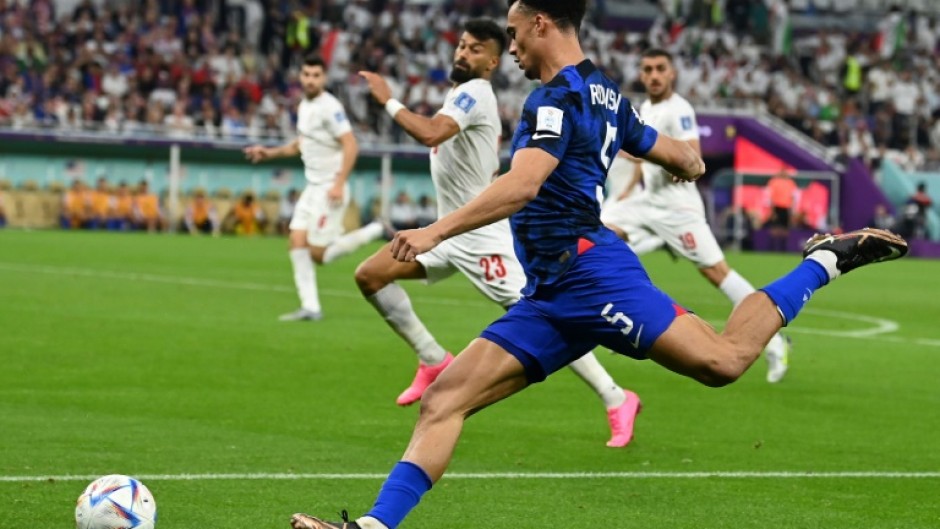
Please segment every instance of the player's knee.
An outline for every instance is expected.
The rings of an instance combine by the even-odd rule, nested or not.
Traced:
[[[307,236],[306,231],[296,230],[292,230],[289,235],[288,239],[289,249],[292,250],[304,248],[308,247]]]
[[[451,417],[456,413],[455,402],[450,393],[442,385],[435,382],[430,385],[422,396],[420,403],[420,417],[423,422],[438,422],[443,421]]]
[[[699,271],[704,278],[717,287],[721,285],[721,284],[728,275],[730,270],[727,264],[723,261],[722,261],[714,265],[700,268]]]
[[[373,265],[369,261],[365,261],[358,266],[354,275],[356,283],[363,295],[368,296],[374,294],[386,286],[388,282],[381,272]]]
[[[697,380],[706,386],[718,388],[726,386],[736,381],[743,374],[743,370],[734,363],[723,359],[714,359],[705,364],[700,370]]]

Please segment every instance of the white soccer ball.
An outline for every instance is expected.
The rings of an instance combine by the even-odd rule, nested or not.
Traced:
[[[157,515],[155,502],[151,493],[145,485],[136,479],[123,475],[107,475],[97,479],[88,486],[78,499],[75,514],[77,529],[154,529]]]

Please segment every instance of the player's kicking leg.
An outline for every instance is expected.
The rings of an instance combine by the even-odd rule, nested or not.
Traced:
[[[693,263],[704,277],[724,294],[736,307],[746,297],[756,291],[750,283],[727,264],[724,254],[713,233],[702,215],[684,211],[670,211],[657,208],[650,208],[644,211],[647,215],[648,229],[664,239],[671,252]],[[789,341],[779,333],[775,333],[765,348],[765,356],[768,365],[767,378],[768,382],[775,383],[781,380],[787,371],[790,346]],[[640,252],[635,248],[631,241],[631,246],[639,256]]]
[[[723,332],[719,334],[697,317],[690,315],[679,316],[654,344],[649,357],[668,368],[710,386],[723,386],[736,380],[757,358],[764,346],[779,329],[792,321],[817,290],[839,276],[864,265],[897,259],[907,254],[908,246],[903,239],[887,231],[864,229],[840,235],[818,235],[809,240],[804,249],[804,261],[790,273],[757,292],[749,295],[734,309]]]
[[[407,293],[394,281],[412,279],[422,279],[427,276],[424,267],[418,262],[399,262],[393,258],[388,245],[386,245],[358,266],[355,275],[356,281],[363,295],[375,308],[393,330],[409,344],[419,358],[419,367],[411,384],[395,399],[398,405],[409,405],[421,399],[422,395],[427,388],[455,357],[440,346],[415,313]]]
[[[747,280],[728,265],[726,261],[722,260],[716,264],[699,268],[700,273],[711,283],[716,287],[736,306],[756,290]],[[767,381],[771,383],[779,382],[784,376],[788,369],[790,346],[789,340],[780,333],[775,333],[771,338],[765,349],[765,356],[768,368],[766,376]]]

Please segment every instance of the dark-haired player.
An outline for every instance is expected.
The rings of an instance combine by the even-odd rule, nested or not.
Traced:
[[[406,132],[431,148],[431,175],[436,189],[439,218],[449,214],[477,196],[489,185],[499,169],[498,153],[501,128],[496,99],[490,80],[506,45],[505,31],[491,20],[469,20],[455,50],[451,79],[453,85],[440,111],[430,118],[413,113],[393,98],[385,80],[374,73],[363,72],[376,99]],[[406,279],[426,279],[431,282],[439,281],[459,271],[485,296],[507,309],[518,301],[526,281],[524,272],[514,252],[512,236],[508,222],[504,220],[457,236],[410,262],[397,262],[386,246],[361,264],[355,275],[361,292],[392,328],[412,347],[419,359],[417,372],[410,385],[396,399],[398,405],[409,405],[419,400],[427,388],[455,358],[437,342],[414,312],[408,294],[395,281]],[[588,353],[569,366],[594,389],[605,405],[611,434],[608,447],[624,447],[632,440],[634,420],[641,403],[636,394],[619,387],[592,353]]]
[[[350,194],[347,180],[358,155],[358,146],[346,113],[340,101],[325,89],[327,80],[324,61],[316,55],[308,55],[301,67],[300,78],[304,96],[298,107],[297,124],[297,138],[285,145],[274,147],[254,145],[244,149],[245,157],[253,163],[275,158],[300,156],[303,161],[307,183],[296,204],[289,226],[289,255],[292,265],[295,284],[301,305],[297,310],[280,316],[280,321],[317,321],[323,317],[318,292],[314,263],[327,264],[382,236],[385,231],[381,223],[375,222],[347,234],[343,235],[343,218],[350,199]]]
[[[664,243],[674,255],[681,256],[695,265],[703,277],[720,290],[735,306],[756,289],[742,276],[728,265],[723,252],[706,220],[704,204],[695,183],[674,181],[670,173],[656,164],[641,161],[635,165],[634,178],[626,188],[635,190],[626,200],[608,201],[601,210],[601,221],[628,242],[638,256]],[[694,109],[688,101],[674,91],[676,73],[671,56],[666,50],[650,49],[643,53],[640,65],[640,79],[649,98],[639,106],[640,119],[659,132],[688,143],[700,154],[699,133]],[[768,367],[767,382],[776,383],[782,379],[788,368],[789,342],[778,333],[772,337],[765,350]]]
[[[509,50],[528,77],[544,83],[527,98],[513,141],[512,168],[469,203],[424,229],[398,232],[391,249],[396,258],[407,263],[452,237],[511,216],[517,251],[528,278],[523,298],[467,347],[427,390],[410,444],[386,480],[371,511],[354,522],[327,522],[301,513],[291,519],[293,529],[395,529],[446,470],[467,417],[539,381],[600,344],[636,359],[651,359],[667,368],[713,387],[733,383],[754,361],[772,335],[795,317],[815,290],[853,268],[906,255],[907,243],[891,233],[866,229],[837,236],[816,236],[807,243],[804,260],[792,272],[739,303],[721,334],[654,287],[639,261],[626,244],[600,222],[598,196],[612,159],[619,150],[657,163],[681,180],[693,180],[704,174],[704,162],[687,143],[661,135],[641,121],[614,82],[604,77],[582,52],[577,35],[587,0],[509,0],[507,31],[513,40]]]

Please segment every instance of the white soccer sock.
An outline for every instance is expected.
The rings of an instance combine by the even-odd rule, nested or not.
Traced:
[[[444,361],[447,353],[436,341],[416,315],[407,294],[401,286],[392,283],[387,285],[367,299],[384,318],[391,328],[403,338],[414,350],[423,364],[432,366],[437,365]]]
[[[375,518],[368,516],[363,516],[355,521],[357,525],[363,529],[389,529],[383,523]]]
[[[295,285],[300,299],[302,308],[315,312],[320,312],[321,308],[318,296],[316,280],[316,273],[312,258],[307,248],[291,249],[289,255],[293,268]]]
[[[348,233],[339,238],[328,246],[325,251],[323,257],[323,263],[327,264],[358,249],[364,245],[376,240],[382,236],[384,229],[380,222],[373,222],[363,227]]]
[[[613,379],[599,362],[593,352],[590,352],[568,365],[572,370],[594,390],[604,403],[605,407],[609,409],[621,406],[626,398],[624,391]]]
[[[806,257],[806,259],[815,261],[822,266],[828,273],[830,281],[840,276],[841,274],[837,267],[837,256],[831,250],[817,250]]]
[[[747,296],[755,292],[755,288],[744,278],[738,273],[732,269],[718,287],[732,302],[735,307]]]

